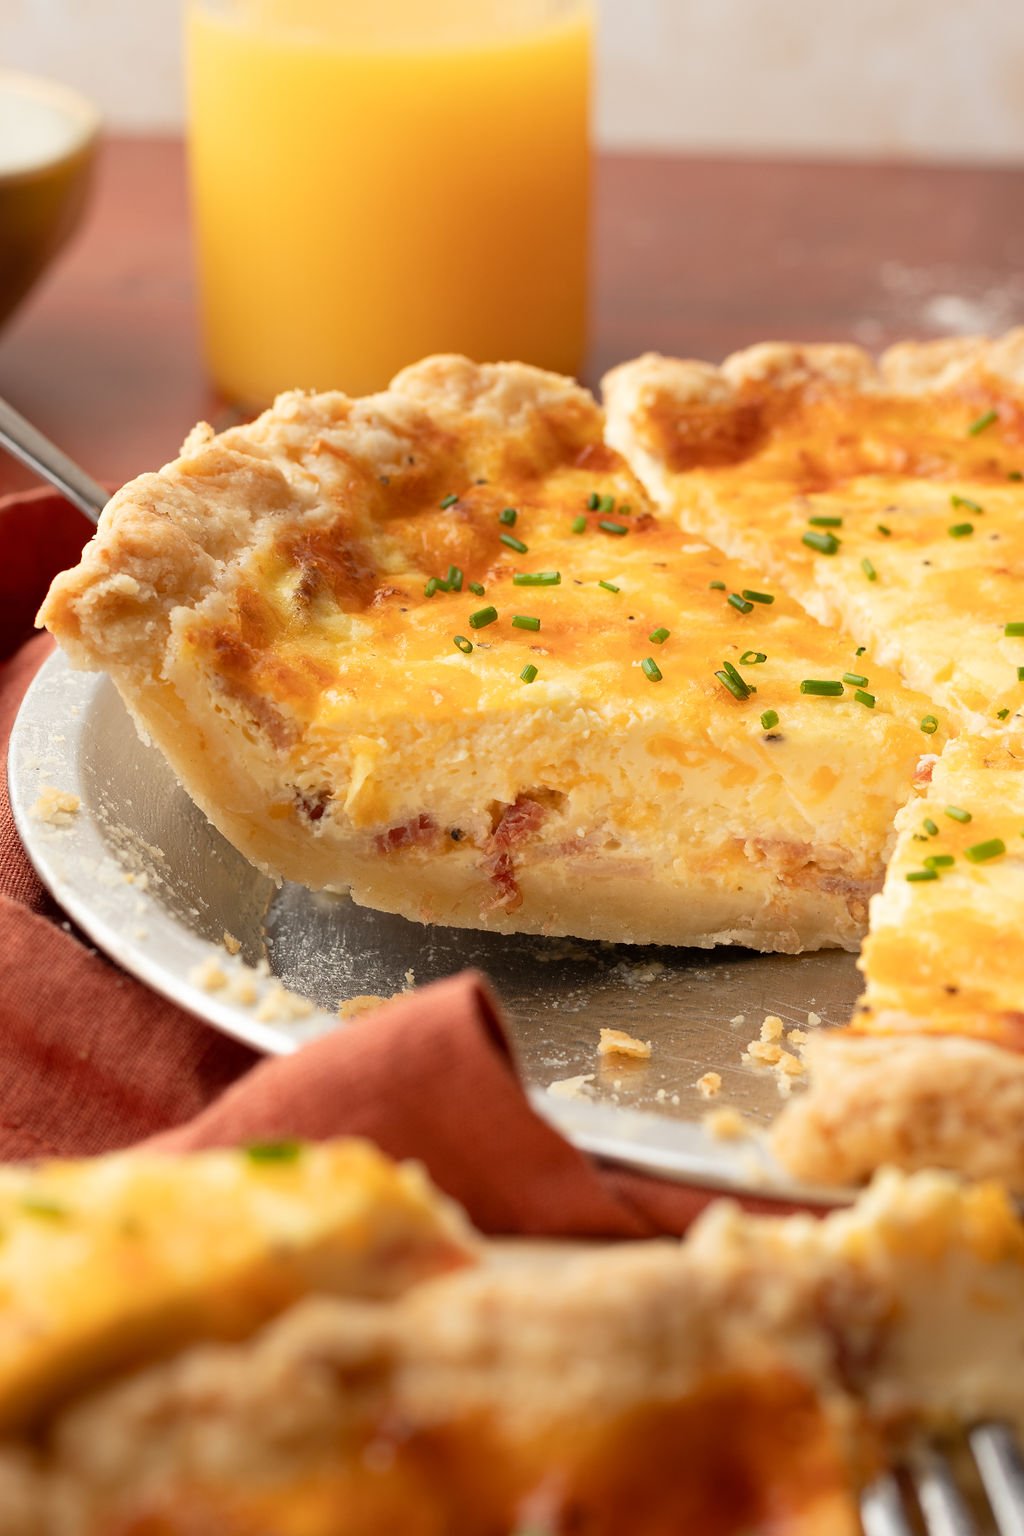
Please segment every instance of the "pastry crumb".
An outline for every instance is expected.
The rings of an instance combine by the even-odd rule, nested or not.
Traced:
[[[796,1054],[783,1050],[777,1064],[777,1070],[789,1077],[797,1077],[803,1075],[805,1071],[804,1064]]]
[[[717,1140],[737,1140],[746,1138],[750,1133],[750,1129],[741,1113],[733,1108],[724,1106],[707,1114],[703,1120],[704,1128]]]
[[[808,1032],[798,1028],[794,1028],[787,1033],[786,1037],[787,1043],[797,1046],[801,1046],[806,1043],[809,1038]]]
[[[546,1091],[550,1096],[561,1099],[572,1099],[586,1097],[588,1085],[594,1081],[594,1074],[582,1074],[576,1076],[554,1081],[548,1084]]]
[[[287,1022],[307,1017],[313,1013],[314,1005],[307,999],[289,990],[276,980],[267,990],[255,1011],[255,1018],[261,1022]]]
[[[77,795],[50,785],[41,786],[39,794],[29,813],[36,819],[57,827],[68,827],[80,809],[81,801]]]
[[[404,972],[404,978],[406,986],[406,990],[414,990],[416,986],[415,972],[411,967]]]
[[[704,1099],[711,1099],[717,1097],[721,1090],[722,1078],[718,1072],[707,1071],[697,1081],[696,1086]]]
[[[807,1024],[812,1028],[819,1026],[822,1022],[821,1016],[813,1011],[807,1013]]]
[[[189,973],[190,982],[208,992],[215,992],[227,986],[228,976],[214,955],[210,955],[192,969]]]
[[[775,1066],[779,1061],[783,1053],[782,1048],[776,1041],[766,1041],[759,1039],[749,1041],[741,1060],[761,1066]]]
[[[770,1014],[765,1016],[761,1026],[760,1035],[760,1040],[764,1042],[777,1041],[782,1037],[784,1030],[784,1025],[782,1020],[778,1015]]]
[[[225,949],[232,956],[239,954],[241,947],[241,942],[232,934],[225,929],[222,936],[222,942]]]
[[[341,1001],[337,1011],[339,1018],[344,1020],[351,1019],[372,1011],[391,1000],[376,994],[359,994]]]
[[[598,1048],[598,1056],[619,1055],[637,1059],[649,1059],[652,1053],[652,1042],[642,1041],[621,1030],[601,1027]]]
[[[730,1021],[731,1024],[737,1026],[742,1025],[745,1021],[745,1014],[740,1013],[733,1017]]]
[[[257,1001],[258,991],[253,972],[246,966],[228,979],[227,994],[230,1000],[244,1006],[252,1006]]]

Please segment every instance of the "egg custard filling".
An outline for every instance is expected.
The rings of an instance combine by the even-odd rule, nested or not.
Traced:
[[[128,485],[113,498],[79,566],[56,579],[40,615],[76,665],[108,671],[141,730],[157,744],[206,816],[251,860],[275,876],[342,892],[369,906],[438,924],[692,946],[734,942],[778,952],[857,943],[920,752],[943,741],[943,711],[902,684],[891,665],[820,626],[782,589],[659,513],[622,457],[605,443],[603,415],[589,393],[566,379],[517,364],[478,366],[460,357],[435,357],[403,372],[381,396],[286,394],[253,424],[221,434],[197,427],[177,461]]]

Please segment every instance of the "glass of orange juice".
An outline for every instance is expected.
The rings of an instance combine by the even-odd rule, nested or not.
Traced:
[[[219,387],[239,402],[261,406],[282,388],[336,388],[359,394],[382,388],[400,367],[434,351],[461,351],[480,361],[515,358],[571,374],[580,371],[585,343],[592,0],[187,0],[187,38],[191,181],[198,245],[203,326],[209,366]]]

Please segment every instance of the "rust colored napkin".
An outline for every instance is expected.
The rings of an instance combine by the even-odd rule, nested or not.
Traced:
[[[83,518],[56,495],[44,492],[0,499],[0,964],[0,1159],[91,1154],[147,1140],[155,1148],[185,1150],[277,1136],[321,1138],[339,1134],[366,1135],[395,1157],[416,1157],[486,1232],[542,1235],[636,1237],[682,1230],[708,1200],[703,1192],[596,1164],[573,1148],[532,1111],[519,1083],[496,1001],[484,978],[469,972],[409,994],[285,1059],[261,1060],[136,982],[86,945],[43,890],[25,856],[12,821],[6,785],[6,745],[20,699],[52,645],[47,636],[30,637],[32,619],[52,574],[75,561],[90,530]]]

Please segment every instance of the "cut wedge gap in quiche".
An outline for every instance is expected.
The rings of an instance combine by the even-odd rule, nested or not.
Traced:
[[[623,459],[605,444],[603,416],[590,394],[569,380],[517,364],[482,366],[441,356],[404,371],[381,396],[287,394],[253,424],[218,435],[198,427],[175,462],[126,486],[109,504],[79,566],[56,579],[40,616],[76,665],[108,671],[136,721],[207,816],[251,860],[275,876],[344,892],[365,905],[437,924],[700,946],[731,942],[777,951],[856,945],[920,751],[943,739],[921,734],[932,704],[903,687],[891,667],[827,631],[763,578],[657,514]]]

